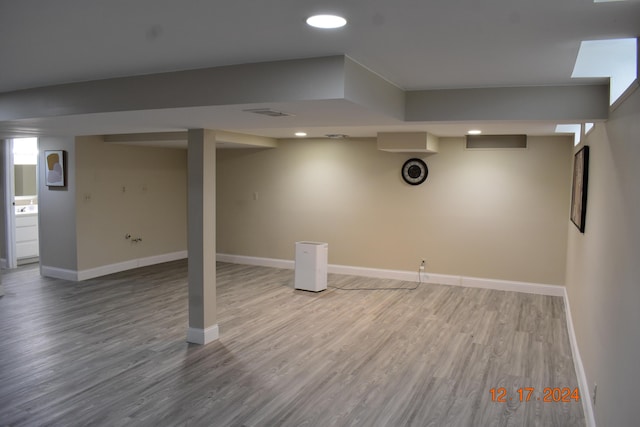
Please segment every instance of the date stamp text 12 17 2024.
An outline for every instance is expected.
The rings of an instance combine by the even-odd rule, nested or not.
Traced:
[[[533,387],[522,387],[515,390],[512,394],[504,387],[490,389],[491,402],[506,402],[515,400],[520,402],[537,401],[541,401],[546,403],[557,402],[578,402],[580,399],[580,394],[578,388],[560,387],[547,387],[543,388],[541,393]]]

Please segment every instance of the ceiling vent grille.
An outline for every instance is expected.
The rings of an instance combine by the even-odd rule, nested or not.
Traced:
[[[466,149],[527,149],[527,135],[466,135]]]
[[[254,109],[245,109],[241,111],[246,112],[267,116],[272,117],[290,117],[295,115],[293,114],[275,110],[268,108],[256,108]]]

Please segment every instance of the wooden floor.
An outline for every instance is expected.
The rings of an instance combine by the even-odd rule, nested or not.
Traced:
[[[561,298],[509,292],[436,285],[421,285],[415,290],[346,291],[333,288],[318,294],[292,289],[293,271],[218,263],[218,315],[221,338],[205,347],[186,344],[187,314],[186,262],[180,261],[77,283],[39,277],[37,268],[27,267],[3,272],[4,297],[0,298],[0,426],[409,426],[585,426],[581,402],[559,403],[539,401],[544,387],[577,387]],[[408,287],[414,283],[329,275],[331,287]],[[535,394],[529,402],[520,402],[515,389],[534,386]],[[490,389],[506,388],[507,403],[492,402]]]

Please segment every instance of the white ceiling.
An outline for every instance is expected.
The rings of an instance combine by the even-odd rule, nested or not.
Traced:
[[[591,0],[393,0],[282,0],[260,1],[171,0],[101,1],[71,0],[0,0],[0,92],[73,82],[233,64],[345,54],[404,90],[452,88],[559,85],[584,83],[570,77],[581,40],[638,37],[640,29],[640,1],[595,3]],[[88,134],[181,130],[191,126],[218,128],[274,137],[290,137],[293,130],[307,130],[313,137],[335,132],[364,137],[391,130],[426,130],[440,136],[460,135],[475,123],[407,123],[364,110],[319,101],[269,107],[296,110],[296,116],[285,121],[237,114],[240,109],[227,106],[100,114],[27,120],[3,124],[4,132]],[[497,123],[479,123],[487,133],[513,133],[552,134],[555,122]],[[304,24],[307,16],[317,13],[339,13],[350,21],[345,28],[333,31],[313,29]]]

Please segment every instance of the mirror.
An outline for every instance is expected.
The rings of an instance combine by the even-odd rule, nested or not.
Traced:
[[[21,165],[16,164],[14,167],[14,176],[15,196],[35,196],[37,193],[36,183],[37,185],[36,170],[36,165],[29,165],[25,164]]]

